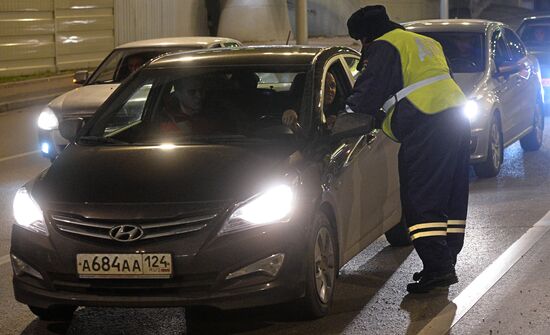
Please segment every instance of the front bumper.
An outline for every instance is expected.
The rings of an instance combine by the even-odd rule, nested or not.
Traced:
[[[86,239],[79,241],[65,235],[48,224],[49,237],[39,235],[14,226],[12,233],[12,248],[11,253],[38,271],[44,280],[26,274],[14,275],[13,282],[15,297],[19,302],[37,307],[46,308],[56,305],[134,307],[165,307],[203,305],[224,309],[244,308],[281,303],[301,297],[304,293],[305,250],[303,226],[288,223],[283,226],[277,224],[215,238],[216,229],[207,229],[199,234],[210,235],[198,252],[193,253],[185,246],[194,244],[191,240],[192,236],[153,239],[130,248],[117,242],[99,243]],[[76,272],[76,253],[129,253],[138,251],[150,253],[172,252],[174,275],[169,279],[81,279]],[[284,261],[276,277],[271,277],[261,272],[237,278],[226,280],[227,275],[245,266],[276,253],[285,253]]]
[[[477,129],[472,129],[471,133],[470,144],[470,163],[473,164],[479,163],[485,161],[487,158],[489,137],[488,130],[483,128],[475,128]]]

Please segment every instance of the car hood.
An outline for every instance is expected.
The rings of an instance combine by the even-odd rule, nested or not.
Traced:
[[[484,73],[454,73],[453,76],[455,80],[467,97],[469,96],[479,87],[484,76]]]
[[[120,84],[99,84],[97,85],[88,85],[77,88],[62,95],[53,100],[48,106],[56,112],[57,116],[61,115],[64,117],[73,116],[84,117],[92,115],[114,91]]]
[[[80,208],[96,204],[151,206],[155,204],[183,204],[242,201],[256,194],[272,183],[282,177],[287,167],[288,158],[294,150],[286,146],[270,146],[250,145],[194,145],[178,146],[172,149],[162,149],[156,146],[122,147],[114,146],[100,147],[71,145],[54,162],[50,168],[35,182],[32,193],[39,203],[47,209],[64,211],[63,207],[78,205]]]

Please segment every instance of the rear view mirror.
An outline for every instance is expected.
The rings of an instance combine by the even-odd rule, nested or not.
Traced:
[[[89,74],[90,73],[86,70],[76,71],[73,77],[73,83],[78,84],[83,84],[87,81]]]
[[[338,116],[334,125],[332,129],[331,140],[335,142],[339,141],[343,139],[351,137],[355,137],[367,134],[374,129],[374,119],[371,115],[356,113],[343,113]]]
[[[73,142],[75,139],[83,124],[83,119],[81,118],[77,118],[79,119],[70,119],[62,121],[59,125],[59,130],[61,134],[61,136],[68,140],[68,141]]]

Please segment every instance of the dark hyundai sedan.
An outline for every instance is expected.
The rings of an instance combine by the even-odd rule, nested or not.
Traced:
[[[81,120],[65,120],[59,129],[71,143],[46,171],[20,189],[15,196],[11,255],[15,297],[43,319],[70,318],[76,306],[113,306],[144,307],[206,305],[227,309],[295,301],[306,316],[319,317],[329,312],[338,268],[385,232],[392,245],[409,244],[408,233],[400,222],[401,213],[396,162],[397,145],[380,134],[369,119],[340,112],[352,86],[359,54],[348,48],[282,47],[258,47],[232,50],[213,50],[169,55],[153,60],[117,89],[90,121],[83,125]]]

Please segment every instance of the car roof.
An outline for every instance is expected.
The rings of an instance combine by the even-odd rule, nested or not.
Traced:
[[[541,21],[541,23],[550,23],[550,15],[541,15],[539,16],[535,16],[527,17],[523,19],[523,23],[525,23],[533,21]]]
[[[195,36],[193,37],[177,37],[153,39],[143,40],[126,43],[116,47],[115,49],[137,48],[152,47],[169,47],[174,46],[179,47],[183,47],[206,48],[212,45],[220,43],[228,43],[232,42],[241,45],[241,43],[234,39],[221,37],[199,36]]]
[[[461,31],[468,32],[476,32],[483,33],[491,26],[503,26],[504,24],[500,22],[487,20],[465,19],[439,19],[437,20],[423,20],[408,22],[403,24],[407,29],[412,31],[431,32]]]
[[[252,46],[239,48],[213,49],[168,54],[155,59],[146,67],[151,68],[166,68],[191,66],[195,67],[204,66],[260,65],[309,65],[313,64],[317,56],[324,52],[341,53],[350,53],[359,55],[354,49],[344,47],[302,46]]]

